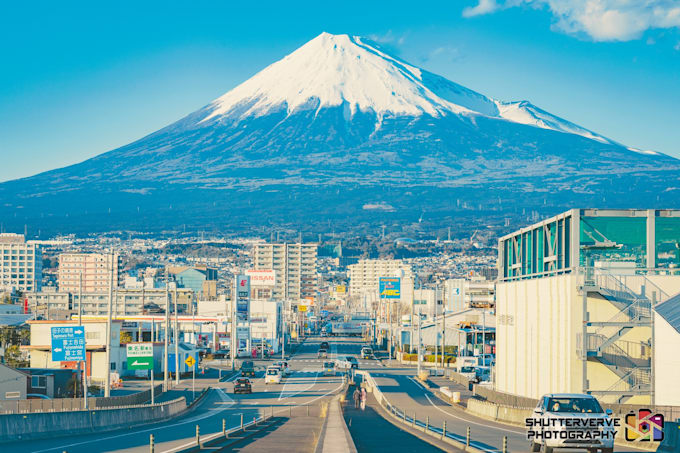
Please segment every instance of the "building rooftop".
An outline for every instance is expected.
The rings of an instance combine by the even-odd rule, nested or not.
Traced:
[[[654,310],[670,324],[674,329],[680,333],[680,294],[677,294],[664,302],[655,306]]]

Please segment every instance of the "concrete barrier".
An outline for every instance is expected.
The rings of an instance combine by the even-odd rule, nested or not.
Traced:
[[[134,406],[65,412],[49,412],[18,414],[8,414],[0,415],[0,442],[5,442],[21,440],[29,440],[47,438],[66,434],[71,435],[83,433],[108,431],[137,424],[143,424],[161,421],[174,417],[187,409],[186,398],[182,397],[172,401],[152,405]]]

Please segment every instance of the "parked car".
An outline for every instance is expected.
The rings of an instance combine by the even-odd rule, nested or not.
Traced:
[[[326,376],[335,376],[336,372],[335,371],[335,363],[333,362],[324,362],[323,367],[323,375]]]
[[[280,368],[276,367],[268,367],[265,373],[265,384],[271,384],[269,383],[277,384],[281,382],[282,372]]]
[[[364,359],[369,359],[373,356],[373,352],[371,348],[369,347],[363,347],[361,350],[361,358]]]
[[[580,438],[576,436],[554,436],[550,438],[542,435],[531,442],[531,452],[542,451],[546,453],[551,453],[556,449],[571,448],[586,449],[590,452],[600,451],[604,453],[612,453],[614,449],[614,438],[613,433],[615,429],[613,426],[606,426],[606,419],[611,419],[612,410],[604,411],[596,398],[587,394],[547,394],[542,397],[534,410],[533,419],[540,419],[541,423],[531,429],[535,430],[542,434],[546,431],[578,431],[582,433],[587,431],[592,434],[586,438]],[[604,425],[600,427],[567,427],[560,426],[570,420],[572,425],[575,419],[584,420],[595,419],[599,422],[584,422]],[[593,437],[594,431],[599,431],[600,435]],[[602,436],[601,433],[608,433],[607,437]],[[563,418],[565,422],[558,422]]]
[[[317,354],[317,358],[327,358],[328,356],[328,354],[326,349],[319,349],[318,353]]]
[[[492,354],[481,354],[477,356],[476,355],[477,361],[477,365],[480,366],[486,367],[491,366],[495,361],[495,356]]]
[[[237,351],[236,357],[239,358],[243,358],[250,357],[251,355],[251,353],[249,349],[247,348],[238,348]]]
[[[251,361],[243,361],[240,368],[241,376],[248,377],[253,377],[255,376],[255,372],[254,363]]]
[[[250,380],[246,378],[238,378],[234,383],[234,393],[246,393],[248,394],[252,393],[252,388]]]
[[[475,366],[469,365],[463,365],[456,368],[456,372],[462,375],[469,380],[472,381],[476,380],[476,375],[477,377]]]
[[[477,383],[482,382],[490,381],[491,377],[491,368],[487,366],[479,366],[475,368],[475,379],[474,379]]]

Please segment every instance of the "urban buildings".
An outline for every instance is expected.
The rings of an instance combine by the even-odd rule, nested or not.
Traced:
[[[316,300],[318,288],[318,281],[316,272],[317,258],[317,244],[311,243],[264,243],[254,245],[253,266],[255,270],[275,270],[276,281],[271,296],[274,300],[289,300],[293,302],[304,300]]]
[[[455,312],[463,310],[467,308],[493,308],[495,301],[495,282],[487,279],[481,276],[473,276],[469,278],[461,278],[449,279],[444,282],[445,302],[445,310],[448,312]]]
[[[501,391],[533,398],[549,393],[564,392],[583,392],[593,394],[605,402],[665,405],[678,401],[656,389],[655,383],[671,356],[661,356],[660,352],[678,350],[680,343],[672,349],[657,347],[653,311],[659,309],[662,316],[673,310],[662,309],[680,291],[680,210],[617,210],[573,209],[500,238],[498,252],[499,279],[496,288],[497,346],[496,388]],[[666,338],[678,340],[668,334]]]
[[[168,292],[163,288],[159,289],[127,289],[119,288],[113,291],[112,316],[139,315],[147,313],[157,313],[164,310],[166,305],[166,298],[169,299],[170,310],[174,312],[175,294],[179,313],[191,313],[194,296],[193,290],[184,288],[172,289]],[[69,319],[79,312],[79,300],[78,292],[46,291],[39,292],[29,292],[24,295],[28,300],[28,307],[38,315],[46,319]],[[82,293],[82,315],[105,316],[108,312],[108,293]]]
[[[2,233],[0,236],[0,291],[12,292],[19,291],[40,291],[42,279],[42,256],[41,247],[37,244],[25,241],[24,235],[8,233]]]
[[[388,259],[360,259],[357,264],[348,265],[349,289],[351,294],[355,296],[365,293],[377,294],[379,290],[379,281],[380,277],[399,277],[412,279],[413,275],[411,267],[400,260]]]
[[[168,273],[173,277],[179,288],[186,288],[190,289],[202,299],[209,300],[217,297],[216,291],[217,271],[216,269],[198,265],[199,266],[168,266]]]
[[[58,286],[60,291],[65,292],[77,293],[80,289],[82,278],[82,292],[91,293],[107,293],[112,282],[114,287],[118,287],[119,277],[119,272],[121,265],[119,254],[101,253],[63,253],[59,255]]]

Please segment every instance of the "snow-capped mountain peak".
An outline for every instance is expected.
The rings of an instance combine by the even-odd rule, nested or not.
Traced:
[[[350,115],[358,111],[372,111],[381,116],[386,114],[401,115],[415,115],[428,114],[437,117],[444,112],[497,114],[497,109],[493,101],[480,94],[411,65],[386,53],[373,43],[360,37],[322,33],[283,59],[271,65],[213,102],[213,110],[203,121],[225,114],[238,107],[240,117],[259,116],[284,107],[290,113],[300,109],[331,107],[345,105]]]
[[[287,56],[269,66],[211,103],[205,110],[206,114],[199,123],[206,123],[225,117],[238,120],[250,117],[257,117],[284,110],[289,115],[297,111],[343,106],[346,120],[359,111],[376,113],[379,121],[387,115],[419,116],[425,114],[436,117],[448,114],[465,115],[480,115],[581,136],[604,143],[613,144],[611,140],[549,113],[526,101],[506,102],[495,100],[437,75],[421,69],[387,53],[373,42],[360,37],[343,34],[335,35],[324,32]]]

